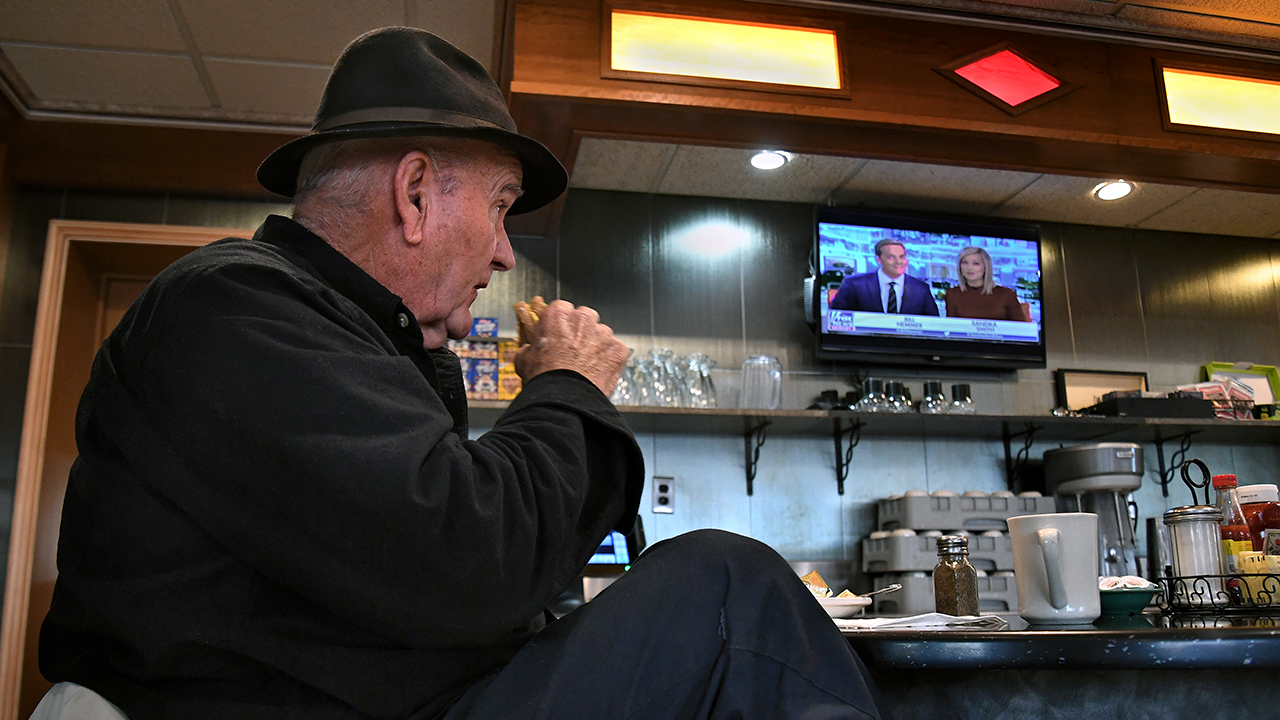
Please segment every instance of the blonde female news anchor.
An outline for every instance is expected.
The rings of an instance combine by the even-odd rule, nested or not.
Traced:
[[[1026,321],[1030,320],[1013,290],[994,284],[991,257],[984,249],[970,246],[961,251],[957,262],[960,284],[947,290],[945,295],[946,313],[948,317],[980,319]]]

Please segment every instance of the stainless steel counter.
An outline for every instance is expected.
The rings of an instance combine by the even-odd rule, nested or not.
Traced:
[[[896,720],[1008,720],[1051,717],[1059,720],[1276,717],[1274,695],[1260,689],[1273,687],[1280,656],[1280,618],[1163,617],[1150,615],[1120,620],[1102,618],[1096,625],[1076,628],[1035,628],[1013,616],[1010,628],[1002,631],[967,631],[875,630],[844,633],[869,669]]]
[[[998,631],[951,630],[872,630],[844,632],[853,647],[868,666],[911,668],[962,668],[971,669],[1073,667],[1094,669],[1107,668],[1280,668],[1280,619],[1254,616],[1222,617],[1145,615],[1125,618],[1101,618],[1094,624],[1083,626],[1032,626],[1013,615],[1009,629]]]

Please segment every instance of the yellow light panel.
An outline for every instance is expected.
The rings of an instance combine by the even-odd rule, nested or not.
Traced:
[[[612,15],[611,40],[611,67],[615,70],[835,89],[840,89],[840,75],[835,32],[831,30],[744,23],[712,19],[632,12],[613,10]]]
[[[1162,69],[1170,123],[1262,133],[1280,134],[1280,82],[1166,67]]]

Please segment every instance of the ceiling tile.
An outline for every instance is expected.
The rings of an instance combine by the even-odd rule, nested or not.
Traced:
[[[1150,184],[1139,184],[1135,192],[1123,199],[1111,202],[1098,201],[1092,197],[1091,192],[1101,179],[1050,175],[1043,175],[994,211],[995,216],[1034,220],[1120,227],[1128,227],[1152,216],[1195,191],[1192,187]]]
[[[798,202],[825,202],[834,190],[852,171],[859,161],[847,158],[817,155],[796,155],[784,167],[771,171],[758,170],[749,165],[753,150],[691,146],[680,146],[666,174],[661,180],[657,191],[664,194],[738,198]]]
[[[1213,189],[1201,189],[1154,216],[1138,224],[1138,228],[1259,237],[1269,237],[1280,231],[1280,195],[1228,191]]]
[[[176,22],[165,0],[112,0],[108,2],[91,2],[84,0],[2,0],[0,4],[0,40],[130,50],[185,52],[185,47]]]
[[[6,56],[30,88],[37,101],[63,102],[157,108],[208,108],[210,103],[189,57],[182,55],[163,55],[108,51],[61,49],[33,46],[0,44]]]
[[[309,126],[318,106],[329,71],[329,66],[268,63],[211,59],[206,61],[206,67],[221,105],[225,110],[261,115],[278,116],[281,122]]]
[[[494,2],[460,2],[456,0],[410,0],[413,7],[413,20],[416,26],[440,35],[450,42],[482,63],[491,74],[495,73],[493,61],[496,26]]]
[[[1038,177],[1032,173],[874,160],[869,162],[838,194],[836,199],[839,204],[984,214],[1030,184]]]
[[[617,141],[586,138],[580,143],[570,182],[571,186],[580,188],[648,192],[652,189],[664,164],[667,153],[677,147],[669,144],[629,141]]]
[[[380,27],[405,24],[404,0],[348,0],[344,2],[318,3],[306,0],[222,0],[218,2],[203,0],[178,0],[197,47],[205,55],[262,60],[308,62],[331,66],[345,46],[360,34]]]

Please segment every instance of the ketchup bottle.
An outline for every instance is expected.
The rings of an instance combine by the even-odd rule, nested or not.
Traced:
[[[1258,484],[1237,487],[1237,497],[1251,532],[1252,546],[1253,551],[1264,551],[1264,523],[1262,515],[1265,510],[1270,507],[1280,506],[1280,492],[1275,484]]]
[[[1241,573],[1240,552],[1253,550],[1251,533],[1237,496],[1237,479],[1235,474],[1223,474],[1212,477],[1212,484],[1217,494],[1216,504],[1223,514],[1220,529],[1224,569],[1227,574],[1236,574]]]

